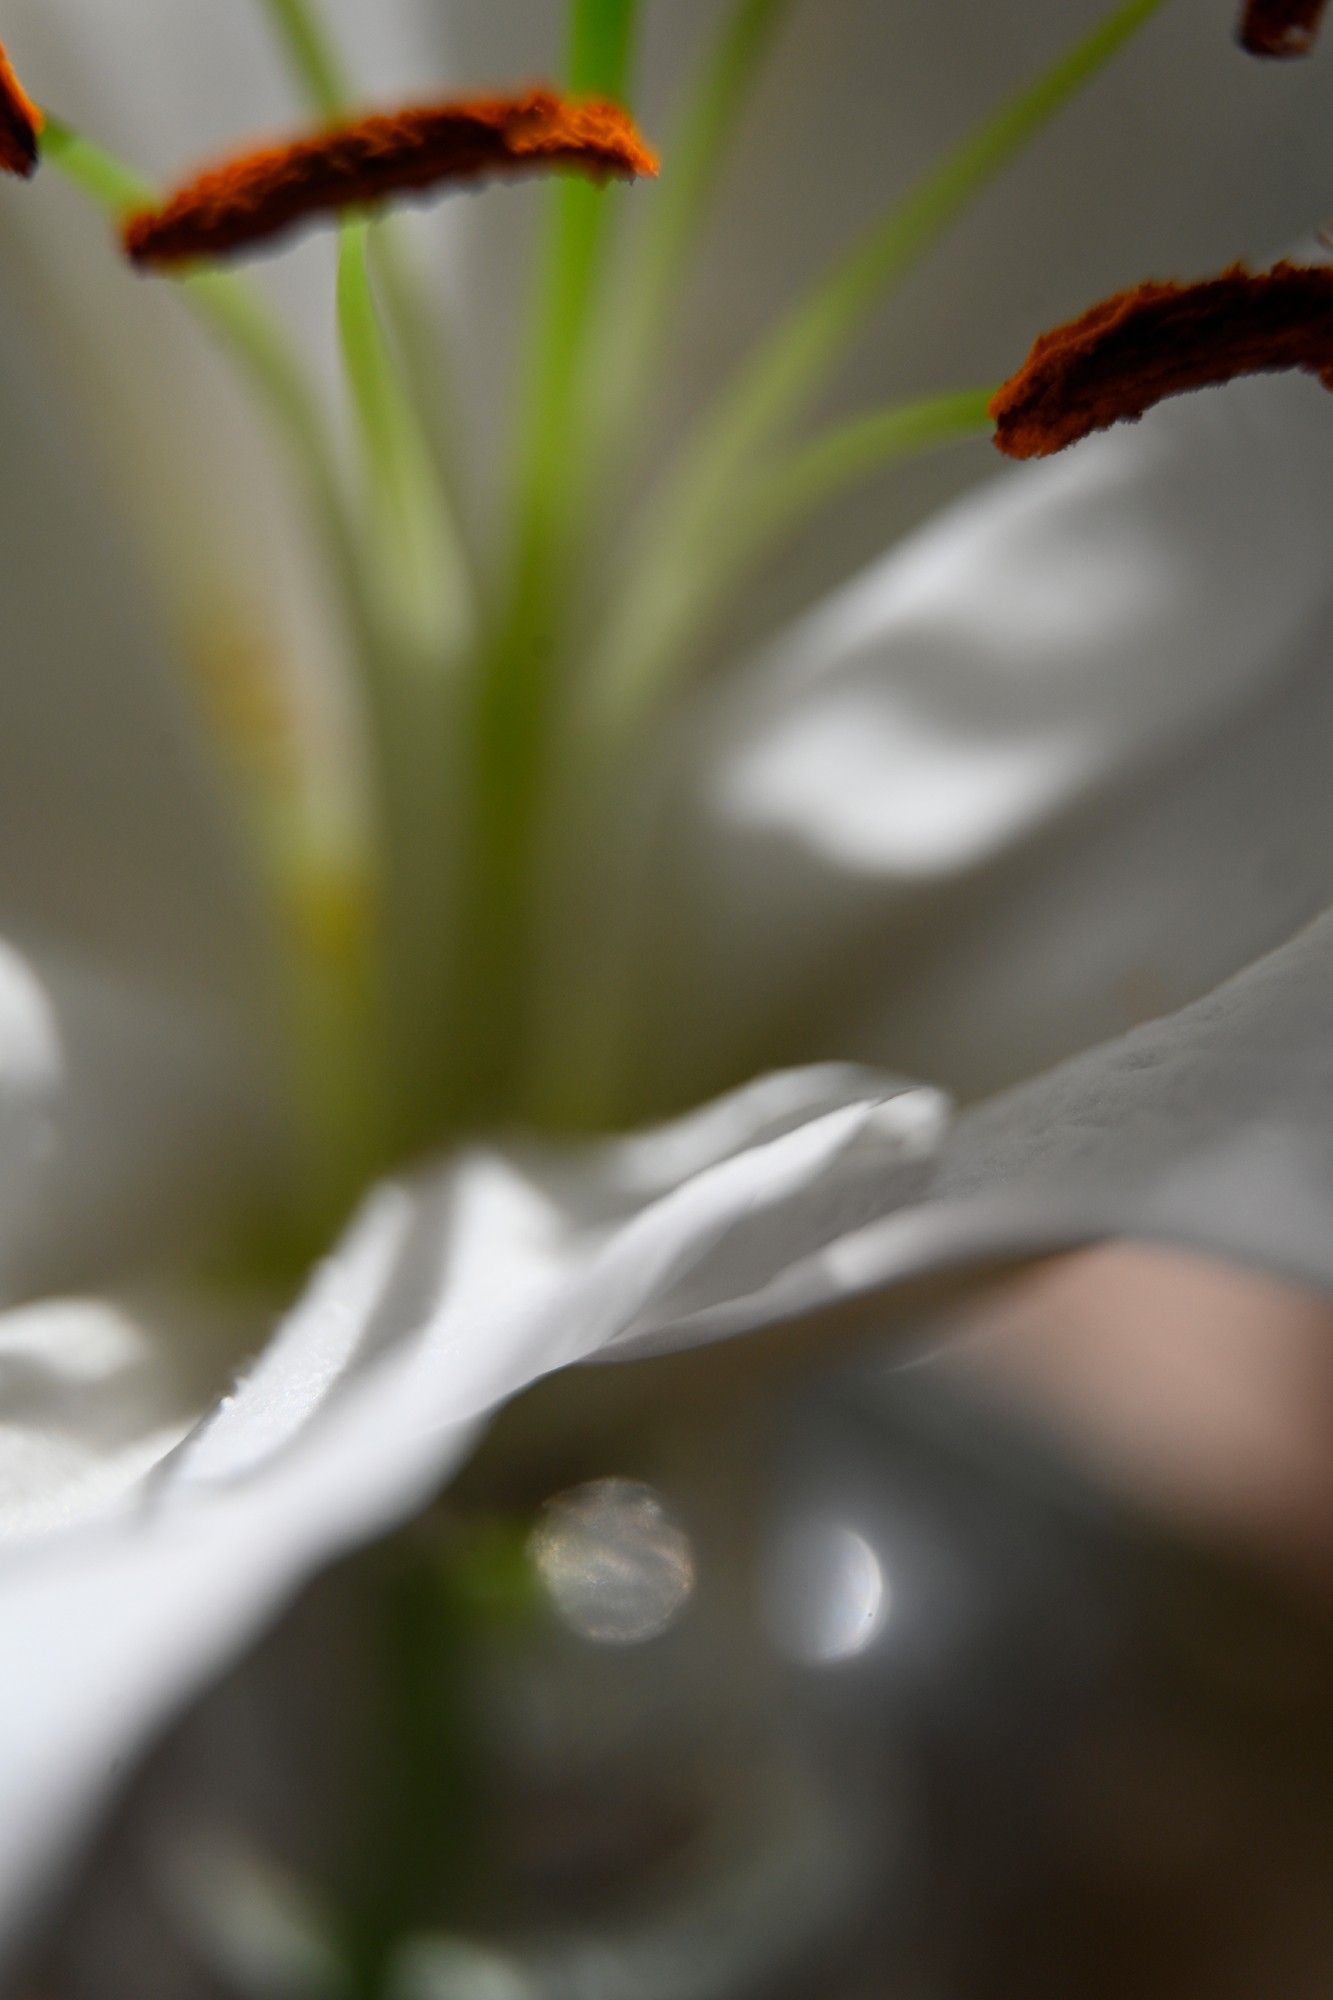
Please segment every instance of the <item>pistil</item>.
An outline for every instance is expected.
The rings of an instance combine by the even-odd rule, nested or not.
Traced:
[[[1333,267],[1280,263],[1264,273],[1252,273],[1239,263],[1214,278],[1190,284],[1149,282],[1113,295],[1074,320],[1039,336],[1022,368],[1002,386],[991,404],[997,446],[1009,456],[1022,459],[1046,456],[1118,422],[1135,420],[1162,399],[1250,374],[1302,370],[1316,375],[1333,390]]]
[[[155,208],[131,215],[122,232],[127,254],[139,266],[162,268],[243,251],[317,217],[366,208],[397,196],[559,168],[575,170],[595,181],[656,175],[659,164],[622,108],[599,98],[576,102],[539,88],[514,96],[458,100],[379,113],[282,144],[235,155],[204,171]]]

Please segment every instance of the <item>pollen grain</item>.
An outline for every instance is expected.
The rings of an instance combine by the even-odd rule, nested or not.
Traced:
[[[457,100],[378,113],[283,143],[235,155],[200,173],[157,207],[133,214],[124,226],[123,243],[132,261],[143,267],[165,267],[246,250],[314,218],[435,189],[566,167],[599,181],[655,175],[659,164],[625,111],[604,99],[574,101],[538,88],[518,95]]]
[[[1304,266],[1283,261],[1266,272],[1252,273],[1239,263],[1215,277],[1190,284],[1149,282],[1114,295],[1074,320],[1039,336],[1022,368],[1000,388],[990,406],[998,449],[1019,459],[1046,456],[1118,422],[1135,420],[1163,399],[1251,374],[1300,370],[1315,374],[1333,390],[1333,266]]]

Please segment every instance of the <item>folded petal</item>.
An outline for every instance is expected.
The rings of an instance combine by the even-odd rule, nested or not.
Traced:
[[[1324,393],[1304,382],[1265,380],[1188,398],[1048,465],[1002,478],[831,600],[696,721],[693,791],[661,842],[666,880],[642,901],[664,946],[644,935],[646,1046],[679,1062],[670,1087],[700,1083],[700,1064],[751,1065],[834,1050],[934,1078],[964,1094],[990,1090],[1204,992],[1314,916],[1333,896],[1333,804],[1323,751],[1333,713],[1333,544],[1326,502],[1333,476],[1333,425]],[[689,1039],[691,993],[709,994],[708,1026]]]
[[[425,1503],[493,1407],[539,1374],[584,1356],[677,1346],[757,1324],[811,1318],[822,1344],[860,1325],[883,1330],[886,1292],[908,1280],[1124,1235],[1178,1243],[1333,1290],[1327,1218],[1333,1180],[1333,916],[1200,1002],[966,1114],[947,1132],[940,1099],[840,1066],[775,1077],[656,1132],[600,1146],[476,1149],[415,1182],[378,1193],[250,1375],[143,1478],[154,1437],[115,1417],[132,1400],[133,1311],[65,1302],[1,1322],[0,1353],[119,1388],[96,1422],[124,1448],[66,1485],[74,1512],[101,1516],[74,1529],[52,1514],[18,1523],[0,1570],[0,1671],[9,1696],[0,1744],[0,1940],[8,1949],[32,1920],[126,1760],[169,1710],[238,1649],[313,1568]],[[183,1406],[161,1389],[155,1405],[159,1449],[179,1431]]]
[[[1190,1249],[1333,1295],[1333,1242],[1327,1223],[1333,1194],[1333,914],[1328,914],[1204,999],[1091,1050],[957,1118],[939,1154],[922,1200],[834,1246],[827,1254],[843,1292],[840,1305],[821,1318],[821,1336],[831,1336],[839,1312],[854,1320],[884,1310],[875,1300],[906,1279],[1017,1260],[1102,1240],[1132,1238]]]
[[[413,1182],[379,1191],[250,1374],[172,1451],[188,1385],[161,1382],[151,1398],[133,1378],[146,1331],[130,1305],[54,1304],[0,1324],[0,1371],[9,1362],[38,1417],[49,1381],[113,1383],[111,1396],[50,1400],[78,1430],[72,1442],[29,1434],[28,1444],[83,1525],[62,1527],[59,1507],[29,1508],[0,1564],[0,1677],[7,1694],[0,1748],[0,1941],[12,1941],[133,1747],[205,1675],[233,1652],[314,1567],[422,1505],[463,1452],[482,1417],[534,1377],[623,1340],[690,1339],[767,1320],[784,1274],[918,1188],[945,1123],[943,1100],[860,1070],[834,1066],[770,1078],[676,1123],[635,1137],[589,1146],[476,1148]],[[145,1474],[155,1439],[166,1454]],[[796,1305],[816,1296],[805,1276]]]
[[[198,1298],[164,1292],[116,1299],[50,1298],[0,1313],[0,1558],[48,1536],[106,1515],[187,1436],[222,1385],[246,1338],[255,1339],[256,1317],[238,1304],[204,1311]]]

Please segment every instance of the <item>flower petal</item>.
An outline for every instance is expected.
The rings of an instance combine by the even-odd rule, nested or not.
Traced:
[[[227,1375],[244,1337],[255,1338],[255,1316],[238,1305],[204,1311],[198,1300],[177,1292],[110,1300],[49,1298],[0,1313],[0,1556],[110,1513],[191,1430]]]
[[[919,1187],[945,1121],[941,1098],[853,1068],[830,1067],[773,1077],[653,1133],[582,1147],[479,1148],[373,1198],[252,1373],[119,1509],[78,1531],[56,1532],[40,1520],[0,1566],[0,1682],[5,1686],[7,1727],[0,1735],[0,1943],[12,1943],[132,1748],[199,1680],[233,1652],[312,1569],[422,1505],[466,1448],[480,1418],[537,1376],[616,1342],[735,1329],[771,1317],[774,1281]],[[123,1311],[66,1305],[41,1309],[71,1373],[121,1366],[135,1339]],[[0,1345],[32,1354],[41,1338],[38,1321],[0,1322]],[[123,1455],[94,1496],[102,1500],[129,1464]],[[160,1419],[164,1437],[180,1414],[169,1399]]]
[[[697,722],[693,823],[662,842],[675,874],[642,901],[671,947],[648,957],[646,1046],[678,1057],[668,1088],[714,1086],[735,1068],[834,1049],[980,1094],[1204,992],[1313,916],[1333,897],[1333,805],[1323,753],[1333,709],[1326,664],[1333,636],[1328,494],[1333,481],[1333,424],[1323,391],[1303,382],[1265,380],[1185,399],[1047,466],[1004,477],[832,600]],[[709,1021],[690,1039],[685,967],[690,991],[709,994]]]
[[[1191,1249],[1333,1295],[1333,1242],[1327,1222],[1333,1191],[1333,920],[1331,913],[1200,1001],[1082,1055],[958,1118],[938,1156],[923,1201],[844,1240],[827,1253],[845,1301],[821,1319],[821,1335],[830,1334],[839,1311],[859,1318],[867,1301],[907,1278],[1007,1262],[1107,1239],[1131,1238]]]
[[[131,1751],[198,1682],[236,1651],[312,1568],[424,1503],[467,1447],[483,1414],[537,1374],[598,1350],[638,1350],[814,1313],[822,1342],[846,1325],[883,1325],[883,1292],[904,1280],[1126,1234],[1182,1243],[1333,1290],[1327,1216],[1333,1173],[1333,916],[1205,1000],[965,1115],[940,1146],[941,1102],[842,1067],[775,1077],[650,1135],[581,1149],[477,1149],[418,1182],[376,1196],[246,1383],[161,1465],[141,1501],[80,1532],[46,1533],[10,1553],[0,1573],[0,1659],[10,1727],[0,1740],[0,1940],[13,1945]],[[94,1307],[44,1308],[68,1363],[95,1371],[127,1335]],[[11,1353],[24,1347],[23,1321],[6,1329]],[[99,1631],[95,1659],[80,1639]]]

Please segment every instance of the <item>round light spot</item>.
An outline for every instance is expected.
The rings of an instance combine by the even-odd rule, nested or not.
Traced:
[[[852,1658],[866,1649],[881,1629],[890,1608],[890,1590],[880,1563],[867,1539],[845,1522],[808,1520],[797,1525],[778,1547],[767,1577],[767,1596],[770,1622],[777,1644],[791,1657],[807,1665],[827,1665]]]
[[[695,1587],[695,1565],[692,1544],[651,1487],[624,1479],[607,1479],[585,1484],[553,1498],[543,1509],[529,1542],[530,1557],[557,1613],[574,1632],[595,1644],[634,1645],[660,1636],[675,1622]]]

